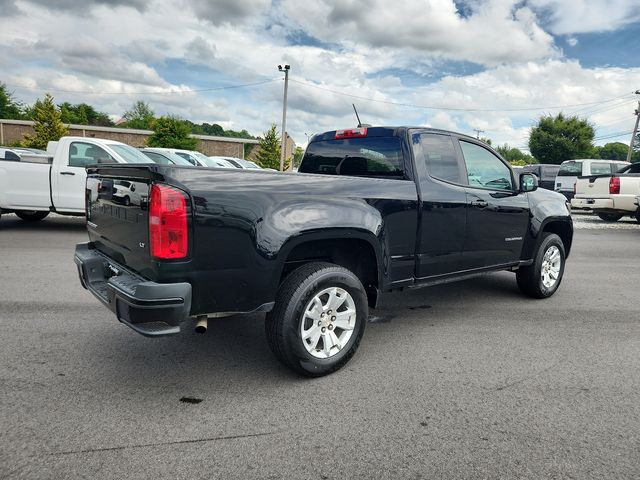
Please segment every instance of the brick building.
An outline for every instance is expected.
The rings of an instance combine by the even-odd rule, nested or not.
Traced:
[[[136,147],[143,147],[147,139],[153,132],[148,130],[80,125],[70,124],[69,129],[70,135],[77,136],[101,138],[118,141]],[[244,158],[245,144],[254,146],[247,157],[252,158],[255,152],[258,141],[250,139],[197,135],[191,135],[198,140],[197,150],[209,156],[226,156]],[[26,134],[34,134],[33,121],[11,120],[0,119],[0,145],[12,145],[22,140]],[[288,134],[286,149],[287,157],[292,157],[296,145]]]

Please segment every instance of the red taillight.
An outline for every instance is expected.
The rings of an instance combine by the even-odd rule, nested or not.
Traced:
[[[151,187],[149,207],[149,227],[150,249],[152,256],[159,259],[172,259],[183,258],[187,256],[188,244],[187,216],[186,199],[185,194],[178,190],[164,185],[155,184]]]
[[[358,127],[360,128],[337,130],[335,135],[335,139],[350,138],[367,137],[367,127]]]
[[[610,178],[609,187],[609,193],[612,194],[619,194],[620,192],[620,178],[615,176],[614,176]]]

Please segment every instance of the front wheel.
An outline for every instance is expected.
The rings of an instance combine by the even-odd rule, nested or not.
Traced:
[[[48,216],[50,212],[46,211],[16,211],[15,214],[20,218],[25,221],[33,222],[41,220]]]
[[[365,290],[357,276],[345,268],[329,263],[313,262],[294,270],[283,282],[278,292],[274,309],[267,315],[265,329],[268,342],[272,351],[281,362],[296,372],[308,376],[317,377],[331,373],[343,367],[355,353],[364,332],[368,311],[368,305]]]
[[[532,265],[525,267],[521,267],[516,271],[517,282],[520,289],[525,294],[534,298],[547,298],[554,294],[560,285],[563,276],[566,256],[564,246],[559,236],[552,233],[545,233],[537,251]]]
[[[597,215],[600,219],[606,222],[616,222],[622,218],[623,214],[601,212],[597,213]]]

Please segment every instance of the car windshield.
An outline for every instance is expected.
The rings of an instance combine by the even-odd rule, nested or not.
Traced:
[[[127,145],[113,144],[107,145],[114,151],[123,159],[128,163],[153,163],[153,161],[141,152],[133,147]]]
[[[206,162],[210,161],[209,157],[199,152],[190,152],[191,155],[197,158],[197,160],[205,164],[209,164]]]
[[[227,161],[228,162],[233,166],[237,168],[243,168],[243,167],[237,159],[234,159],[228,158]]]
[[[247,168],[252,169],[261,169],[262,167],[251,161],[244,160],[238,159],[237,161],[242,164]]]
[[[582,161],[569,161],[567,162],[563,162],[561,165],[557,175],[560,176],[582,176]]]

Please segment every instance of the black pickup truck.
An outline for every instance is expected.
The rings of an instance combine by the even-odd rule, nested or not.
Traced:
[[[382,292],[453,281],[490,271],[513,270],[520,288],[526,295],[545,299],[558,289],[572,242],[573,226],[564,196],[537,188],[537,178],[527,173],[516,178],[508,164],[486,144],[464,135],[434,129],[401,127],[360,127],[315,135],[311,140],[297,174],[198,168],[157,165],[111,165],[89,169],[86,190],[87,225],[90,242],[77,244],[75,258],[82,285],[117,315],[118,320],[146,336],[177,334],[187,321],[197,322],[197,330],[206,331],[207,319],[245,312],[266,312],[266,336],[273,353],[285,364],[299,373],[317,377],[337,370],[355,353],[365,328],[369,307],[375,307]],[[135,194],[126,206],[114,194],[120,181],[135,187]]]

